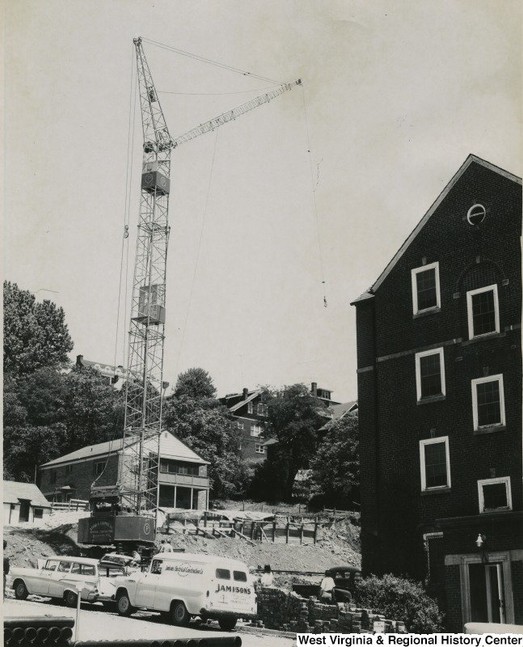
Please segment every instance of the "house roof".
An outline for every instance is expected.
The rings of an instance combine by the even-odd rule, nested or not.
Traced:
[[[48,462],[40,466],[43,468],[51,467],[63,464],[81,461],[99,457],[103,457],[114,454],[121,451],[123,444],[123,439],[119,438],[114,440],[87,446]],[[188,462],[193,462],[201,464],[208,464],[208,462],[202,459],[199,455],[168,431],[164,431],[161,435],[160,442],[160,454],[162,458],[170,458]]]
[[[332,406],[328,408],[327,413],[331,415],[329,415],[329,421],[320,429],[323,430],[328,429],[332,423],[342,418],[347,414],[357,411],[358,407],[358,400],[345,403],[337,404]]]
[[[19,503],[20,499],[29,500],[32,506],[43,507],[49,508],[52,506],[35,484],[29,483],[10,481],[3,481],[3,503]]]
[[[385,280],[412,242],[456,184],[468,168],[474,163],[478,164],[508,179],[521,185],[522,179],[472,154],[470,154],[460,168],[448,183],[424,216],[404,242],[373,285],[363,294],[351,303],[351,305],[372,297],[372,296]]]
[[[243,399],[242,400],[231,407],[228,409],[232,412],[235,412],[241,408],[245,405],[252,401],[259,395],[263,392],[262,391],[258,389],[250,393],[249,394],[247,398]]]

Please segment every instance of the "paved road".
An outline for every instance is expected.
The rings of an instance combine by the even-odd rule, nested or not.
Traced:
[[[186,628],[175,627],[161,622],[159,615],[142,611],[138,612],[130,618],[124,618],[115,613],[104,610],[100,605],[91,605],[83,604],[80,613],[79,630],[75,640],[140,639],[164,638],[162,639],[185,638],[201,636],[223,636],[231,634],[220,631],[211,624],[199,626],[195,622]],[[76,617],[76,610],[54,603],[48,602],[22,601],[10,599],[5,599],[3,606],[3,618],[16,617],[39,616],[59,616]],[[252,634],[240,630],[238,634],[242,637],[242,647],[294,647],[296,642],[292,639],[275,635]]]

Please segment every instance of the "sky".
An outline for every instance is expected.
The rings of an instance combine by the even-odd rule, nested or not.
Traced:
[[[131,281],[140,188],[141,130],[138,113],[133,129],[133,37],[144,37],[144,48],[171,134],[176,136],[274,87],[254,74],[279,83],[302,78],[303,84],[225,126],[176,148],[172,158],[164,379],[174,385],[179,372],[199,366],[211,373],[219,396],[258,386],[316,382],[338,401],[357,399],[355,308],[349,304],[372,284],[470,152],[521,177],[523,160],[521,70],[522,4],[516,0],[182,0],[18,0],[4,5],[4,197],[3,202],[4,278],[63,307],[74,345],[71,356],[125,365],[130,293],[119,285],[124,225],[128,218],[131,234],[123,246]],[[150,40],[221,64],[212,65],[155,45]],[[251,73],[233,73],[227,66]]]

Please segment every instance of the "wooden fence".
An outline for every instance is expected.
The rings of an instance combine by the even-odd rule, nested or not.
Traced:
[[[88,510],[89,503],[87,500],[75,499],[70,499],[69,501],[63,502],[51,502],[52,511],[81,511]]]

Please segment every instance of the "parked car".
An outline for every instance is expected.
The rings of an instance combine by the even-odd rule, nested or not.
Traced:
[[[115,601],[119,615],[128,616],[139,608],[162,612],[174,625],[187,625],[192,616],[199,616],[203,619],[217,619],[222,629],[232,631],[238,618],[255,618],[257,611],[253,578],[249,573],[247,565],[240,561],[211,555],[184,553],[160,553],[154,556],[147,572],[136,572],[127,577],[117,577],[112,579],[109,585],[115,588],[110,598],[100,594],[100,601]]]
[[[77,603],[78,590],[81,586],[81,599],[88,602],[96,601],[98,594],[96,589],[99,578],[98,560],[87,558],[59,556],[46,559],[41,568],[25,568],[15,567],[11,568],[10,575],[16,599],[26,599],[28,595],[36,595],[64,600],[67,606],[75,607]]]
[[[332,567],[325,572],[326,575],[332,577],[335,583],[335,587],[333,591],[334,602],[345,602],[351,600],[358,580],[361,576],[361,570],[353,566],[343,565],[342,566]],[[294,584],[292,588],[299,595],[306,598],[314,596],[319,598],[320,592],[320,581],[316,584]]]

